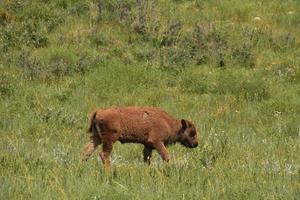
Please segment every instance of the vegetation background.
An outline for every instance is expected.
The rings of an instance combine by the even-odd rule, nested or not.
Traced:
[[[0,5],[0,199],[197,199],[299,199],[300,195],[300,22],[300,0],[292,0],[133,0],[2,0]],[[151,167],[142,163],[142,145],[115,145],[112,157],[114,169],[112,173],[105,173],[96,153],[85,165],[78,164],[82,148],[88,139],[87,128],[88,114],[97,107],[108,107],[118,105],[143,105],[160,107],[177,117],[191,119],[197,126],[201,140],[200,147],[192,150],[183,148],[178,145],[170,147],[171,162],[165,165],[156,153]]]

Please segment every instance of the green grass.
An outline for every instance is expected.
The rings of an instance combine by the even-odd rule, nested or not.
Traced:
[[[220,1],[200,0],[190,1],[172,0],[142,1],[138,6],[135,0],[117,1],[59,0],[49,1],[7,1],[0,2],[0,185],[0,196],[4,199],[298,199],[300,195],[300,14],[300,5],[298,0],[280,1]],[[82,147],[88,141],[87,124],[89,113],[97,107],[136,105],[157,106],[177,117],[191,120],[195,123],[200,135],[200,147],[191,150],[175,144],[169,148],[171,159],[169,163],[164,163],[156,152],[151,166],[146,166],[142,160],[142,146],[135,144],[115,144],[112,156],[113,171],[105,172],[96,152],[85,165],[79,164]]]

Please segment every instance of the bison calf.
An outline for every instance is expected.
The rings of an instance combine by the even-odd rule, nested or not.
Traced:
[[[106,169],[111,167],[109,156],[113,148],[113,144],[117,141],[124,143],[139,143],[144,145],[143,155],[144,153],[144,161],[149,164],[153,149],[156,149],[164,161],[169,161],[169,154],[165,146],[178,142],[186,147],[193,148],[198,146],[198,141],[195,126],[189,121],[183,119],[179,120],[174,118],[167,113],[158,108],[138,107],[115,107],[117,108],[99,109],[92,113],[91,112],[89,131],[91,133],[90,142],[86,144],[84,148],[82,161],[87,160],[99,144],[103,143],[102,152],[99,154]]]

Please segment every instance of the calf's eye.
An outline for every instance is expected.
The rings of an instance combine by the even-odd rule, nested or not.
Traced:
[[[196,132],[192,131],[194,132],[191,132],[189,136],[192,138],[194,138],[196,136]]]

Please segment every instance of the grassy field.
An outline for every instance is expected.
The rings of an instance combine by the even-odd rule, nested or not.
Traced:
[[[172,0],[111,0],[39,0],[23,1],[5,0],[0,2],[0,199],[217,199],[300,199],[300,1],[260,0]],[[82,147],[88,140],[87,126],[88,114],[97,107],[136,105],[157,106],[180,118],[190,119],[195,123],[200,135],[200,147],[190,150],[178,145],[170,146],[171,161],[165,164],[156,152],[151,166],[146,166],[142,160],[142,145],[116,143],[112,156],[113,172],[105,172],[96,152],[84,166],[79,163]]]

